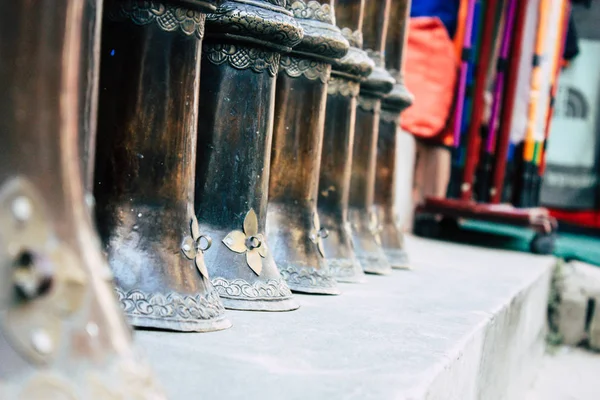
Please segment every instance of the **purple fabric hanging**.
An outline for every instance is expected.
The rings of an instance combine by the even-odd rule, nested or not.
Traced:
[[[461,62],[460,72],[458,86],[458,91],[456,101],[454,124],[453,129],[454,142],[453,144],[454,148],[458,148],[460,144],[462,121],[467,78],[468,66],[468,57],[463,56]],[[474,21],[474,15],[476,0],[469,0],[467,15],[467,19],[465,25],[465,29],[463,45],[463,52],[471,50],[472,40],[472,33]]]
[[[486,151],[489,155],[493,153],[495,143],[501,104],[503,97],[505,74],[507,74],[504,67],[498,70],[495,82],[494,93],[490,117],[489,132],[486,142]],[[508,7],[507,18],[501,45],[499,64],[505,66],[508,59],[513,29],[516,6],[517,0],[510,0],[506,7]]]

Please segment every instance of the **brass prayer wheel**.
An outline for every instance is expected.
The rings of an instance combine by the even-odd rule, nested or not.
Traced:
[[[84,200],[84,187],[80,163],[79,144],[83,120],[91,116],[79,114],[92,76],[86,75],[82,58],[86,56],[85,28],[96,23],[87,20],[85,9],[90,3],[77,0],[4,1],[0,3],[0,52],[2,56],[0,73],[0,399],[35,399],[164,398],[147,367],[138,361],[131,343],[131,334],[116,303],[111,285],[111,274],[101,253],[100,245]],[[101,1],[92,5],[99,9]]]
[[[204,1],[166,2],[152,2],[136,0],[112,0],[105,2],[102,38],[99,117],[95,179],[96,211],[98,227],[115,277],[117,291],[121,304],[134,326],[185,331],[209,331],[227,328],[232,324],[224,317],[224,307],[209,278],[203,254],[211,245],[211,238],[200,230],[193,210],[196,136],[201,44],[206,16],[201,11],[215,9]]]
[[[302,39],[302,30],[289,11],[284,8],[285,0],[245,1],[223,1],[216,11],[207,16],[207,34],[203,46],[198,135],[195,209],[202,231],[213,238],[213,246],[205,255],[212,282],[227,308],[243,310],[274,311],[294,310],[299,307],[276,265],[272,246],[265,233],[276,77],[281,53],[288,51]]]
[[[321,160],[319,186],[318,209],[321,224],[330,234],[323,241],[323,246],[331,272],[335,279],[342,282],[365,282],[363,270],[355,256],[352,244],[351,230],[348,215],[348,202],[352,161],[352,150],[355,130],[357,99],[362,81],[373,71],[374,63],[362,49],[362,27],[364,16],[365,0],[338,0],[335,10],[337,23],[343,34],[350,44],[349,53],[333,65],[331,77],[328,83],[328,90],[323,145],[323,156]]]
[[[381,108],[381,99],[392,90],[395,80],[385,69],[384,56],[389,19],[391,0],[367,1],[363,26],[363,46],[376,65],[373,71],[361,85],[356,114],[356,122],[352,161],[352,169],[349,199],[349,216],[352,232],[353,243],[356,255],[365,272],[377,274],[387,274],[391,272],[391,267],[381,247],[381,227],[374,209],[374,201],[377,149]]]
[[[317,210],[319,171],[320,167],[327,94],[327,83],[330,77],[332,63],[347,54],[349,44],[335,24],[334,5],[330,0],[312,1],[292,0],[287,6],[304,30],[304,38],[294,49],[292,53],[281,57],[276,88],[276,101],[267,222],[267,232],[273,255],[282,275],[293,291],[322,294],[339,294],[339,289],[328,268],[322,242],[327,235],[326,230],[321,227]]]
[[[377,161],[374,202],[378,220],[381,227],[380,238],[382,247],[389,261],[393,268],[409,268],[408,256],[404,248],[404,235],[399,224],[395,205],[396,199],[396,165],[399,122],[401,112],[412,104],[412,96],[404,85],[403,72],[403,52],[406,39],[406,32],[410,9],[410,0],[392,0],[392,4],[390,16],[390,24],[387,37],[385,62],[387,71],[397,80],[393,90],[383,98],[379,129],[377,152]]]

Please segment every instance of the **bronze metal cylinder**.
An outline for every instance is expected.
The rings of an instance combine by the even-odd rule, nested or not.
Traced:
[[[330,235],[322,242],[331,272],[335,279],[342,282],[365,282],[364,273],[354,253],[348,216],[348,201],[352,163],[352,149],[354,140],[357,100],[361,82],[373,71],[374,63],[362,49],[362,25],[364,17],[365,0],[339,0],[336,5],[336,17],[338,26],[342,27],[341,31],[350,44],[349,53],[333,65],[332,74],[329,81],[323,144],[323,155],[320,170],[318,208],[321,224]]]
[[[334,4],[328,0],[306,2],[297,0],[287,6],[304,30],[304,38],[290,55],[282,56],[277,81],[273,147],[271,158],[271,169],[267,223],[267,232],[273,254],[281,273],[293,291],[322,294],[339,294],[339,289],[328,268],[322,242],[328,234],[321,227],[317,210],[318,185],[327,93],[327,84],[331,71],[331,64],[347,53],[349,44],[335,25]]]
[[[356,123],[349,200],[349,217],[351,225],[354,248],[358,259],[365,272],[377,274],[387,274],[391,272],[391,267],[381,247],[380,224],[374,209],[374,199],[377,146],[381,108],[381,99],[392,90],[395,80],[385,69],[384,55],[391,0],[367,1],[363,29],[364,47],[376,66],[366,80],[361,83],[361,87],[356,114]]]
[[[379,129],[374,203],[378,220],[381,226],[381,245],[389,261],[393,268],[409,268],[408,256],[404,248],[404,236],[402,228],[399,224],[395,206],[396,198],[396,172],[399,119],[402,111],[412,104],[412,96],[404,85],[403,72],[403,55],[406,38],[406,31],[410,10],[410,0],[392,0],[389,28],[386,45],[386,69],[396,80],[393,90],[383,98]]]
[[[276,78],[281,53],[299,42],[303,32],[289,12],[279,5],[278,1],[226,1],[213,13],[207,16],[207,36],[204,43],[199,113],[195,211],[202,230],[213,238],[213,246],[205,255],[212,282],[227,308],[242,310],[277,311],[293,310],[299,307],[286,283],[282,278],[273,257],[273,249],[266,237],[265,231]]]
[[[205,20],[204,7],[195,8],[192,1],[183,6],[178,3],[164,3],[133,0],[115,0],[106,2],[102,39],[99,119],[95,179],[96,211],[98,225],[115,278],[118,296],[126,313],[134,326],[186,331],[209,331],[227,328],[232,324],[224,317],[224,308],[209,279],[203,254],[211,245],[211,238],[200,231],[193,211],[196,135],[201,44]]]
[[[84,120],[89,120],[90,115],[81,115],[82,103],[91,84],[81,57],[86,57],[86,28],[96,23],[88,20],[84,9],[90,4],[77,0],[0,1],[0,4],[0,160],[0,398],[4,400],[25,399],[164,398],[146,366],[137,360],[131,344],[131,334],[116,303],[111,285],[111,273],[101,253],[100,244],[84,200],[84,184],[80,165],[79,141]],[[99,0],[93,6],[97,9],[102,6]]]
[[[102,12],[102,2],[95,0],[83,0],[83,27],[81,34],[82,55],[80,59],[81,65],[80,84],[83,90],[81,92],[82,98],[79,102],[79,121],[80,125],[79,150],[82,171],[86,193],[87,203],[93,203],[93,182],[94,160],[96,145],[97,112],[98,102],[98,89],[100,65],[100,47]]]

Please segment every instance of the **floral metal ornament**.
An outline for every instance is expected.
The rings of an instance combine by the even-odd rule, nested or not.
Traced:
[[[205,16],[202,12],[185,7],[181,7],[156,1],[142,1],[134,0],[114,1],[108,2],[107,11],[107,17],[113,21],[118,21],[126,19],[130,19],[134,23],[141,26],[155,23],[164,31],[172,32],[180,30],[184,34],[188,36],[194,35],[202,40],[205,24]]]
[[[293,13],[295,18],[316,20],[330,24],[335,24],[333,13],[333,10],[329,4],[321,4],[317,1],[312,0],[306,3],[304,0],[296,0],[291,5],[291,10]]]
[[[203,253],[210,248],[212,244],[212,240],[210,237],[200,234],[200,229],[195,215],[190,222],[190,227],[191,235],[184,238],[181,249],[184,255],[189,259],[194,261],[196,267],[202,276],[208,279],[209,276],[204,259]]]
[[[254,210],[250,209],[246,215],[243,224],[243,232],[238,230],[231,231],[223,240],[223,243],[232,251],[237,253],[246,255],[246,261],[249,266],[259,277],[262,271],[262,262],[261,258],[267,257],[267,248],[265,239],[263,234],[258,232],[258,221],[257,216]]]
[[[369,229],[372,234],[374,237],[377,244],[377,245],[381,246],[381,239],[380,235],[383,230],[383,227],[379,220],[379,219],[376,213],[372,211],[369,216]]]
[[[325,254],[323,246],[322,240],[328,237],[329,233],[327,229],[320,226],[320,219],[318,213],[314,211],[313,218],[313,226],[314,230],[310,234],[310,240],[315,243],[319,252],[322,257],[325,257]]]
[[[0,342],[6,339],[11,346],[30,361],[36,364],[50,363],[60,356],[60,350],[66,341],[70,323],[69,318],[84,308],[86,299],[91,290],[88,276],[81,266],[77,256],[73,249],[57,237],[52,220],[47,212],[48,206],[41,194],[30,181],[23,178],[14,178],[0,186],[0,310]]]

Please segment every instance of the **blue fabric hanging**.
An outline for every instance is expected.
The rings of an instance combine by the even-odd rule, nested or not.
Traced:
[[[448,31],[451,38],[453,38],[457,27],[458,12],[460,5],[460,0],[420,0],[418,1],[413,1],[411,9],[411,17],[438,17],[442,22]]]

